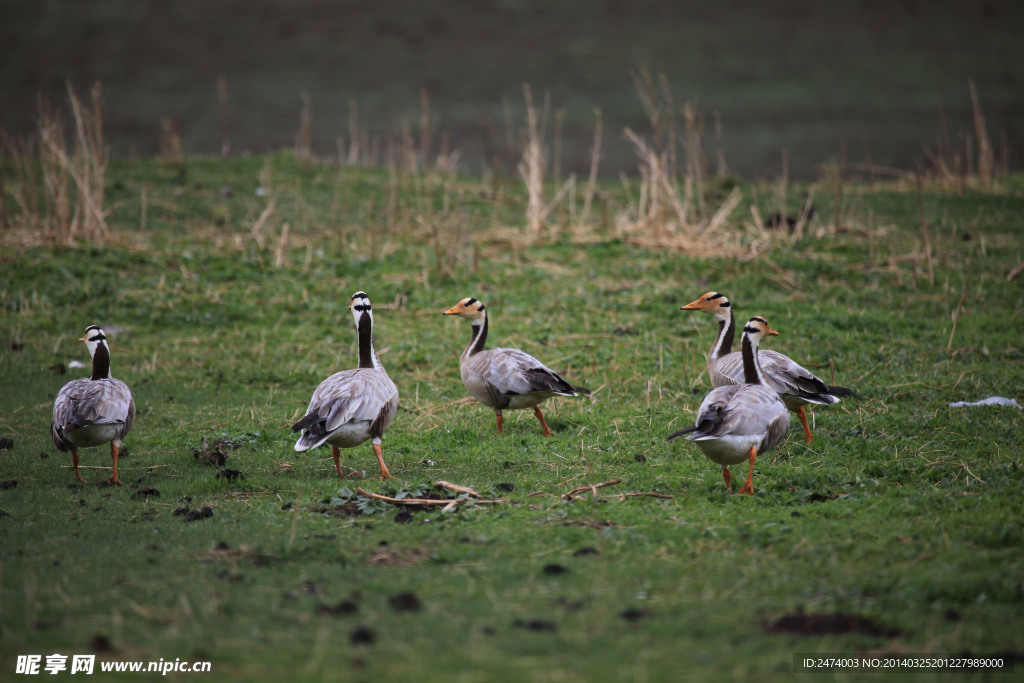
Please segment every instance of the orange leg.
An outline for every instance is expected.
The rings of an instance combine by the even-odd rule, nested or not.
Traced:
[[[111,455],[113,463],[113,471],[108,483],[112,485],[120,486],[121,484],[117,471],[117,463],[119,452],[118,446],[111,442]]]
[[[380,444],[372,444],[373,450],[377,458],[381,471],[381,478],[385,479],[392,478],[382,456],[382,449]]]
[[[72,459],[74,470],[76,480],[83,483],[89,483],[81,477],[79,471],[79,456],[76,451],[72,451]]]
[[[543,428],[543,435],[546,437],[550,437],[551,433],[549,428],[546,422],[539,406],[535,406],[535,416],[540,422]]]
[[[722,470],[723,479],[724,479],[727,490],[731,493],[731,473],[727,467],[723,467]]]
[[[496,416],[497,434],[502,434],[503,420],[502,414],[497,411]]]
[[[345,478],[345,475],[343,475],[340,466],[340,450],[337,446],[332,446],[331,450],[334,461],[339,478]]]
[[[806,444],[810,444],[812,442],[813,438],[808,422],[804,408],[802,406],[798,409],[797,414],[803,426]]]
[[[753,485],[752,480],[757,451],[756,447],[752,447],[750,450],[748,455],[750,463],[750,467],[748,477],[744,484],[740,490],[741,494],[745,493],[751,496],[753,495]]]

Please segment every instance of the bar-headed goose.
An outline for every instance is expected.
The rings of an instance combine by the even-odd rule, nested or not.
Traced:
[[[398,408],[399,398],[397,387],[383,368],[373,346],[373,321],[371,303],[365,292],[359,291],[351,297],[352,302],[349,307],[352,311],[358,338],[358,368],[337,372],[321,382],[314,392],[304,417],[292,426],[293,431],[303,431],[294,447],[296,451],[304,451],[326,444],[330,445],[338,476],[344,478],[340,464],[340,448],[352,448],[370,439],[383,479],[391,476],[383,458],[381,444],[384,431],[390,424]]]
[[[852,396],[853,392],[845,387],[827,385],[819,378],[782,353],[766,349],[760,355],[760,362],[769,386],[776,390],[789,410],[796,412],[802,424],[806,443],[810,444],[813,438],[803,406],[809,404],[828,405],[840,402],[840,397]],[[696,300],[681,307],[681,310],[696,310],[711,314],[718,321],[718,333],[707,359],[707,369],[713,388],[742,383],[744,379],[744,367],[741,353],[731,351],[735,333],[735,319],[729,300],[719,292],[708,292]]]
[[[756,456],[772,448],[784,438],[790,422],[789,412],[777,393],[767,385],[763,371],[758,361],[758,345],[763,336],[777,334],[762,317],[752,317],[743,330],[741,356],[743,361],[744,383],[715,388],[706,396],[699,407],[694,426],[672,433],[667,440],[682,436],[694,442],[707,458],[720,465],[727,488],[731,489],[731,477],[728,466],[750,460],[749,474],[739,493],[753,494],[752,478]]]
[[[113,467],[109,485],[121,485],[117,470],[117,464],[120,446],[132,427],[136,414],[136,407],[130,390],[124,382],[110,376],[110,354],[104,332],[98,325],[90,325],[81,339],[86,345],[92,358],[92,373],[90,378],[74,380],[64,385],[55,399],[51,425],[51,436],[57,448],[63,452],[71,451],[75,480],[85,483],[79,472],[79,449],[98,446],[109,443]]]
[[[502,410],[532,408],[543,429],[544,436],[552,435],[538,404],[553,396],[576,396],[590,393],[589,389],[573,385],[535,358],[518,349],[506,348],[484,349],[488,332],[487,314],[483,303],[474,298],[465,298],[443,313],[447,315],[457,315],[471,321],[472,331],[470,342],[460,356],[460,369],[463,382],[470,394],[483,404],[493,409],[496,416],[497,433],[502,434]]]

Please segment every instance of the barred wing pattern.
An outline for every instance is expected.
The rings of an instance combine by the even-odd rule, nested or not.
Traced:
[[[716,388],[706,396],[699,409],[695,422],[696,429],[685,437],[690,440],[695,441],[726,436],[763,436],[757,444],[758,453],[764,452],[778,444],[785,435],[789,425],[789,414],[781,403],[777,393],[760,385],[736,385]]]
[[[55,444],[60,451],[68,451],[73,447],[66,435],[77,429],[93,425],[119,425],[116,434],[118,440],[123,440],[131,430],[136,414],[136,407],[130,391],[125,383],[116,378],[104,378],[99,380],[81,379],[70,382],[63,387],[55,400],[51,432]]]
[[[465,359],[461,368],[463,381],[472,394],[487,406],[494,408],[508,407],[513,397],[536,394],[538,402],[553,395],[573,396],[590,391],[572,385],[537,359],[519,349],[497,348],[477,353]]]
[[[819,378],[782,353],[770,350],[760,350],[759,362],[769,384],[783,399],[789,408],[794,409],[806,403],[828,405],[840,402],[840,397],[853,395],[852,391],[843,387],[827,385]],[[708,363],[709,374],[713,385],[718,387],[745,383],[742,356],[740,352],[732,352]]]
[[[345,425],[358,422],[369,422],[369,438],[380,438],[393,419],[398,407],[398,389],[385,371],[372,368],[357,368],[336,373],[323,381],[314,392],[305,416],[292,427],[294,431],[305,430],[296,445],[296,450],[305,450],[317,447],[326,441],[332,434]]]

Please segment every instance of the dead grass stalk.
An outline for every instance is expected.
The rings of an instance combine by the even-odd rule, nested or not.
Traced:
[[[295,137],[295,154],[301,159],[309,161],[313,160],[312,141],[313,108],[311,97],[306,93],[301,93],[302,105],[300,109],[299,120],[299,127]]]
[[[40,162],[46,196],[50,211],[52,236],[64,242],[78,235],[94,240],[101,240],[107,229],[103,204],[105,189],[105,174],[108,160],[103,135],[102,87],[97,82],[91,90],[91,107],[80,100],[69,82],[67,89],[74,126],[74,143],[69,149],[63,119],[58,111],[42,102],[39,107],[38,122],[40,137]],[[71,211],[70,178],[75,184],[74,211]]]

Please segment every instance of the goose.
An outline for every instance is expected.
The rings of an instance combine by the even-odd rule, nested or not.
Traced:
[[[716,387],[706,396],[699,407],[694,426],[672,433],[667,440],[683,436],[694,442],[707,458],[720,465],[727,490],[731,490],[731,476],[728,466],[749,460],[750,467],[748,476],[739,493],[753,494],[752,478],[756,456],[769,450],[784,438],[790,423],[789,411],[775,390],[768,385],[758,358],[758,347],[761,339],[769,335],[778,335],[762,317],[752,317],[743,329],[741,354],[743,362],[744,383]]]
[[[571,384],[531,355],[514,348],[484,349],[489,328],[484,303],[474,298],[465,298],[443,313],[446,315],[457,315],[471,321],[472,331],[469,343],[460,356],[460,369],[462,380],[469,393],[481,403],[493,409],[496,417],[497,433],[501,435],[503,423],[502,411],[506,409],[519,409],[532,408],[543,429],[543,436],[550,437],[551,433],[538,404],[553,396],[573,397],[583,394],[591,394],[589,389]]]
[[[294,447],[299,453],[326,444],[331,445],[331,451],[339,478],[344,478],[340,464],[340,448],[351,448],[370,440],[380,468],[381,478],[392,477],[383,459],[381,444],[383,435],[397,411],[399,400],[398,389],[382,366],[373,346],[373,319],[371,302],[365,292],[359,291],[352,295],[349,308],[352,312],[358,339],[358,364],[356,368],[338,372],[323,380],[314,392],[304,417],[291,426],[293,432],[302,432]]]
[[[777,391],[789,410],[797,413],[804,431],[805,443],[810,444],[813,438],[803,406],[808,404],[829,405],[840,402],[841,398],[854,395],[852,391],[844,387],[827,385],[819,378],[782,353],[766,349],[760,355],[759,360],[769,385]],[[707,359],[707,369],[713,388],[744,382],[743,360],[740,352],[731,352],[735,331],[735,320],[729,300],[726,296],[717,292],[708,292],[696,300],[681,307],[681,310],[696,310],[711,314],[718,322],[718,333]]]
[[[124,382],[110,375],[110,354],[105,333],[99,325],[90,325],[79,340],[86,344],[92,359],[92,372],[90,378],[73,380],[62,387],[54,402],[51,426],[51,436],[56,447],[63,452],[71,451],[75,477],[78,482],[87,483],[79,473],[79,449],[100,446],[109,442],[113,469],[107,484],[121,486],[117,466],[120,446],[132,427],[136,414],[136,407],[130,390]]]

